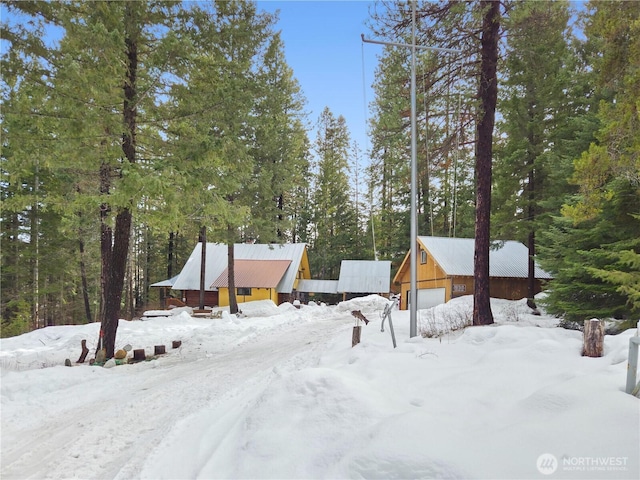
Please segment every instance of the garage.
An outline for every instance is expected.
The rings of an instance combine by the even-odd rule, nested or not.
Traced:
[[[445,303],[446,288],[433,288],[431,289],[421,289],[417,290],[417,309],[425,309],[430,308],[437,305]],[[408,298],[410,293],[407,290],[407,296]],[[407,298],[407,305],[410,303]]]

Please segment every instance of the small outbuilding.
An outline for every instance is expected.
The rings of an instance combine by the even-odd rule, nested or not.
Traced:
[[[363,260],[342,260],[341,265],[339,278],[337,286],[337,291],[343,295],[343,300],[374,294],[378,294],[386,296],[390,293],[391,272],[391,261]]]
[[[361,260],[341,260],[339,280],[301,280],[298,285],[298,290],[304,301],[317,297],[330,302],[337,302],[367,295],[376,294],[386,296],[390,293],[391,273],[391,261]]]
[[[417,308],[422,309],[445,303],[455,297],[472,294],[474,287],[474,258],[475,240],[471,238],[457,238],[418,236],[417,275]],[[492,244],[489,255],[490,297],[514,300],[528,297],[528,248],[521,243],[514,241],[497,241]],[[410,251],[405,257],[394,279],[394,283],[401,287],[401,309],[407,309],[409,302],[410,278]],[[540,293],[544,282],[551,279],[551,275],[535,265],[535,292]]]

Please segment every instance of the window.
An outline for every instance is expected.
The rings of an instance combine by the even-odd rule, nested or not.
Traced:
[[[237,288],[237,295],[242,296],[251,296],[251,288]]]
[[[427,262],[427,253],[425,250],[421,250],[420,252],[421,254],[421,258],[420,263],[422,264],[426,264]]]

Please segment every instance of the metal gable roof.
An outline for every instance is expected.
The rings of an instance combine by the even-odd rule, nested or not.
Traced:
[[[291,260],[235,260],[234,264],[235,284],[236,288],[275,288],[282,279],[284,274],[291,264]],[[213,283],[210,288],[228,287],[228,266]]]
[[[432,257],[448,275],[467,276],[474,276],[474,258],[475,240],[471,238],[456,238],[419,236],[418,240]],[[528,278],[528,248],[520,242],[512,241],[494,241],[489,252],[489,273],[491,277]],[[552,279],[551,275],[536,265],[535,270],[535,277],[541,279]]]
[[[173,277],[172,278],[154,283],[149,286],[151,287],[173,287],[173,286],[179,275],[177,275]]]
[[[328,280],[306,279],[300,279],[298,282],[297,291],[301,292],[314,293],[325,293],[334,294],[338,292],[337,288],[338,280]]]
[[[338,292],[347,293],[388,293],[390,290],[390,279],[391,261],[347,260],[342,260],[337,288]]]
[[[306,243],[298,243],[294,244],[234,244],[234,256],[236,260],[290,260],[294,267],[287,270],[277,288],[279,293],[291,293],[306,247]],[[210,287],[228,266],[227,244],[207,243],[205,278],[205,290],[217,290]],[[174,290],[199,290],[200,280],[200,263],[202,243],[197,243],[173,286]]]

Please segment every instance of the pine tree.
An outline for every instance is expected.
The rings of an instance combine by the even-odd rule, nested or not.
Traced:
[[[302,122],[304,118],[303,110],[304,102],[299,86],[286,62],[281,38],[277,33],[270,42],[265,53],[257,80],[260,90],[254,109],[255,115],[255,126],[254,143],[251,153],[255,163],[254,172],[255,202],[252,206],[250,227],[245,228],[244,236],[246,240],[257,240],[263,243],[282,242],[291,240],[294,217],[293,204],[296,189],[302,187],[306,181],[305,174],[308,168],[307,149],[308,143]]]
[[[637,313],[638,305],[637,257],[640,253],[637,240],[640,236],[640,223],[638,219],[638,206],[640,202],[640,166],[639,162],[640,142],[637,133],[640,121],[636,106],[640,89],[640,75],[635,67],[640,57],[639,12],[632,4],[624,2],[596,2],[591,5],[586,28],[590,64],[598,76],[597,88],[601,100],[598,112],[599,128],[591,145],[574,163],[574,172],[571,180],[580,190],[562,208],[563,218],[558,220],[549,235],[551,246],[546,250],[544,263],[555,275],[548,300],[550,310],[570,320],[582,320],[593,316],[600,317],[615,316],[624,318]]]
[[[529,298],[533,298],[535,291],[535,275],[534,260],[536,253],[536,233],[546,212],[540,203],[548,196],[549,172],[560,165],[549,164],[550,157],[548,153],[558,139],[555,131],[566,119],[561,114],[563,105],[567,103],[565,79],[562,75],[568,61],[567,39],[563,36],[569,19],[568,5],[564,2],[517,2],[510,10],[506,27],[508,31],[508,52],[504,73],[504,100],[501,104],[502,121],[500,126],[505,139],[496,163],[493,196],[495,233],[497,237],[519,240],[527,244],[529,253]]]
[[[316,260],[311,268],[320,278],[333,279],[338,277],[341,259],[350,258],[356,232],[355,208],[351,202],[349,179],[349,155],[350,143],[349,134],[344,117],[340,116],[336,118],[326,106],[318,121],[318,133],[315,146],[317,161],[317,168],[314,177],[313,212],[313,256]]]
[[[371,132],[372,139],[371,160],[368,170],[370,181],[370,196],[376,208],[373,214],[373,219],[376,238],[376,248],[381,258],[401,259],[406,251],[409,228],[410,176],[407,145],[409,141],[407,117],[403,113],[408,107],[406,88],[406,70],[403,65],[407,59],[401,50],[386,48],[376,71],[376,79],[373,87],[376,97],[372,105],[373,116]]]
[[[183,81],[172,84],[169,93],[172,100],[166,106],[174,118],[168,124],[167,132],[172,148],[172,156],[168,161],[183,180],[179,188],[190,196],[190,203],[183,209],[183,221],[189,220],[208,230],[210,240],[226,243],[229,247],[229,284],[231,312],[237,311],[234,289],[232,247],[241,237],[242,228],[251,227],[251,211],[255,206],[255,196],[259,181],[255,175],[257,158],[251,153],[258,128],[255,109],[264,91],[260,81],[264,52],[271,34],[270,27],[274,19],[269,15],[258,13],[255,4],[246,1],[214,2],[201,8],[197,5],[191,6],[190,13],[181,20],[177,31],[190,38],[190,43],[181,54],[184,63],[174,71]]]

